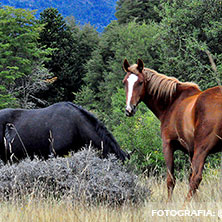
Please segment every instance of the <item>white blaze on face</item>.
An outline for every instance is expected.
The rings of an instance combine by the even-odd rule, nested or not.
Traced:
[[[127,101],[127,105],[126,109],[129,111],[131,111],[130,103],[132,96],[133,92],[133,88],[135,83],[138,79],[138,76],[134,74],[132,74],[127,78],[128,86],[128,91],[127,95],[128,95]]]

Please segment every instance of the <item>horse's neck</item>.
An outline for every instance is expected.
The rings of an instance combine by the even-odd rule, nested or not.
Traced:
[[[168,104],[161,99],[162,98],[156,99],[155,96],[149,96],[145,98],[143,102],[145,103],[147,107],[151,110],[158,119],[161,119],[161,117],[166,110],[167,110],[168,106],[165,104]]]
[[[154,95],[149,95],[145,96],[144,102],[150,110],[154,113],[157,118],[161,120],[163,118],[164,118],[165,113],[168,111],[173,104],[181,102],[183,100],[188,97],[192,96],[201,92],[197,87],[193,86],[188,86],[184,84],[178,84],[178,85],[177,89],[172,97],[173,98],[164,99],[166,98],[158,98]]]

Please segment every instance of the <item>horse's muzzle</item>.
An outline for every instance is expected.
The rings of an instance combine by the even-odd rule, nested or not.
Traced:
[[[129,105],[131,106],[127,106],[125,110],[125,113],[127,117],[130,117],[135,115],[137,108],[136,110],[136,105]]]

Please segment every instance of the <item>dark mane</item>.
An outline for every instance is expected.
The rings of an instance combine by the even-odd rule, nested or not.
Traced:
[[[103,147],[105,155],[113,151],[109,149],[111,148],[116,151],[114,152],[119,152],[121,151],[119,145],[113,136],[104,125],[101,121],[96,118],[93,114],[83,108],[82,107],[70,102],[68,102],[66,103],[74,107],[80,111],[93,125],[95,128],[96,133],[97,133],[103,142],[104,147]],[[109,147],[110,146],[112,147]]]

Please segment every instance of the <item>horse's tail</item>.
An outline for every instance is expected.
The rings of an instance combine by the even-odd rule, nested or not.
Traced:
[[[9,109],[2,109],[0,112],[0,159],[4,161],[6,164],[7,160],[7,150],[5,146],[6,145],[5,142],[7,135],[7,123],[11,122],[13,121],[12,116],[12,114],[13,110],[8,108]]]

